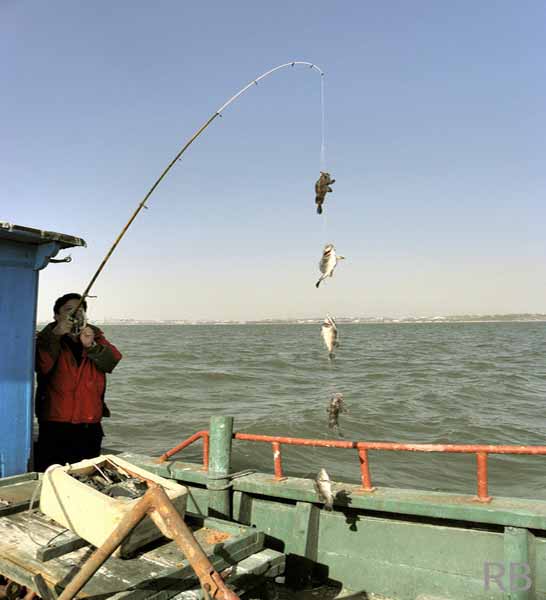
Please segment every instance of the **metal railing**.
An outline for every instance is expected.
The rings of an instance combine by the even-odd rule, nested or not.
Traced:
[[[162,463],[199,439],[203,439],[203,469],[208,471],[209,453],[209,430],[201,430],[191,436],[159,457],[158,462]]]
[[[272,448],[274,469],[274,480],[279,481],[285,479],[282,466],[282,445],[352,449],[357,451],[359,460],[362,490],[372,493],[375,489],[372,483],[368,450],[461,454],[476,454],[477,501],[487,503],[492,499],[488,492],[488,455],[493,454],[530,455],[546,455],[546,446],[483,445],[477,444],[415,444],[403,443],[329,440],[262,435],[243,433],[234,433],[232,438],[237,440],[270,443]],[[208,462],[208,451],[209,431],[200,431],[164,454],[158,459],[162,462],[200,438],[204,440],[203,455],[203,465],[206,470]]]

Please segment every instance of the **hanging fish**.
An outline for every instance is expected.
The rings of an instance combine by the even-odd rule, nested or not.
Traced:
[[[343,435],[339,429],[339,414],[342,413],[347,412],[344,403],[344,399],[342,393],[337,392],[333,394],[328,407],[326,411],[328,415],[328,425],[329,429],[334,429],[339,435],[343,437]]]
[[[315,200],[317,207],[317,213],[322,215],[322,205],[325,200],[326,193],[333,191],[330,185],[334,184],[336,179],[332,179],[329,173],[321,171],[319,179],[315,182],[315,193],[316,197]]]
[[[327,316],[324,321],[321,328],[321,334],[323,338],[325,344],[329,352],[329,358],[331,359],[335,358],[334,349],[339,346],[337,327],[334,319],[329,316]]]
[[[321,282],[328,277],[332,277],[334,270],[337,265],[338,261],[346,258],[340,255],[336,255],[336,251],[333,244],[327,244],[324,248],[323,252],[322,257],[319,263],[319,268],[322,274],[321,276],[315,285],[318,288]]]
[[[333,510],[334,498],[332,490],[332,484],[329,476],[325,469],[321,468],[318,473],[315,480],[315,488],[320,498],[324,503],[324,508],[329,511]]]

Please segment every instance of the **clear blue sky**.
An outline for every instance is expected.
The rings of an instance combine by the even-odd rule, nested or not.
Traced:
[[[39,318],[48,318],[54,297],[68,290],[81,291],[143,195],[189,136],[238,89],[271,67],[292,60],[312,61],[326,72],[326,164],[338,182],[327,200],[326,220],[315,214],[314,185],[320,166],[320,76],[307,68],[279,71],[235,102],[190,149],[150,199],[150,210],[141,213],[96,284],[90,314],[97,318],[250,318],[337,315],[420,315],[497,312],[546,312],[545,190],[546,186],[546,5],[542,2],[275,2],[196,3],[172,1],[60,1],[3,0],[0,4],[1,170],[0,220],[85,237],[89,248],[74,251],[71,265],[50,265],[41,275]],[[328,283],[316,291],[317,263],[327,241],[348,257]]]

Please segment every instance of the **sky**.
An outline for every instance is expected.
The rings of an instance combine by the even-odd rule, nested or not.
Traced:
[[[529,312],[546,312],[546,202],[546,79],[546,6],[542,1],[380,2],[191,2],[129,0],[81,2],[70,0],[0,0],[0,177],[0,221],[84,237],[88,247],[70,250],[71,264],[52,264],[40,273],[38,320],[49,319],[55,298],[68,291],[82,292],[117,236],[156,179],[188,139],[232,95],[267,70],[289,61],[309,61],[325,71],[325,162],[321,162],[321,75],[305,66],[279,70],[250,89],[213,122],[163,180],[124,237],[91,291],[90,319],[249,319],[336,316],[409,316]],[[317,290],[318,263],[327,242],[348,258],[338,266],[334,276]],[[315,213],[314,183],[323,164],[336,180],[321,217]]]

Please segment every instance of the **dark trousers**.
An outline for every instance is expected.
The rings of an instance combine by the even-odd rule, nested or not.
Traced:
[[[47,421],[41,421],[39,425],[39,434],[36,448],[35,461],[35,471],[45,471],[51,464],[59,464],[63,466],[67,463],[74,463],[87,458],[93,458],[100,455],[102,438],[104,434],[100,423],[84,424],[77,424]]]

